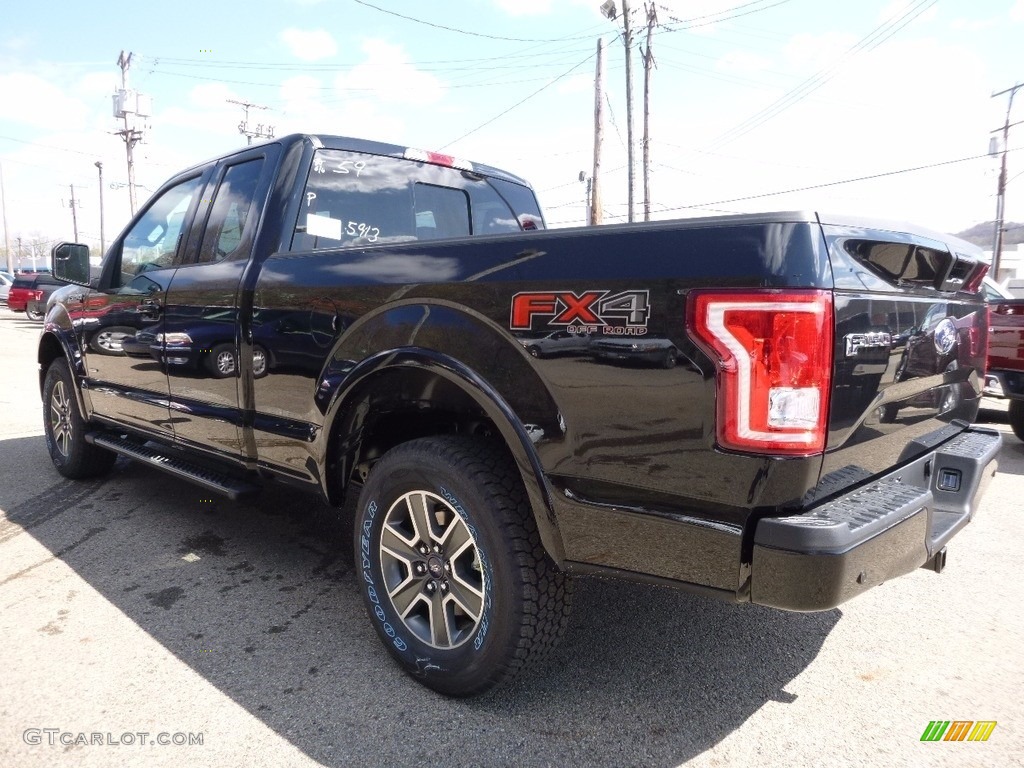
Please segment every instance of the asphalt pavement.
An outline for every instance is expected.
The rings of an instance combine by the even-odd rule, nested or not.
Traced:
[[[0,323],[0,766],[737,766],[1007,766],[1024,764],[1023,585],[1017,569],[1024,538],[1024,445],[1011,434],[1000,403],[981,416],[1005,435],[999,468],[975,520],[950,544],[948,566],[941,576],[921,570],[873,590],[834,611],[795,615],[753,606],[734,606],[661,588],[581,579],[568,635],[553,657],[500,693],[470,700],[447,700],[408,680],[390,661],[366,618],[348,554],[347,535],[333,510],[288,490],[269,488],[256,503],[235,504],[123,459],[104,480],[82,483],[64,480],[52,467],[44,446],[35,351],[40,326],[2,308]],[[921,735],[932,720],[997,722],[986,742],[921,742]]]

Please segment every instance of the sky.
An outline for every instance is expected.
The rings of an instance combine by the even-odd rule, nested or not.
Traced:
[[[627,220],[627,115],[622,0],[615,21],[602,16],[596,0],[448,0],[428,3],[405,0],[278,0],[274,2],[133,4],[96,0],[90,3],[9,3],[0,30],[0,161],[8,242],[74,239],[70,188],[73,184],[80,242],[99,244],[101,190],[108,244],[130,220],[124,141],[115,133],[125,125],[112,116],[112,93],[121,85],[120,52],[133,53],[127,84],[153,101],[135,156],[139,203],[178,170],[244,145],[241,101],[253,104],[247,123],[281,135],[296,132],[348,135],[441,152],[505,169],[532,182],[550,227],[585,223],[587,181],[593,175],[596,49],[603,40],[603,138],[599,185],[606,224]],[[1024,0],[661,0],[650,44],[649,152],[652,220],[796,209],[885,217],[952,233],[995,218],[998,159],[989,156],[989,142],[1007,118],[1008,97],[992,94],[1024,82]],[[647,13],[641,0],[631,0],[636,219],[643,219],[642,150]],[[1010,129],[1006,220],[1024,222],[1024,124]],[[1009,122],[1024,121],[1024,89],[1020,91]],[[103,188],[95,162],[103,164]]]

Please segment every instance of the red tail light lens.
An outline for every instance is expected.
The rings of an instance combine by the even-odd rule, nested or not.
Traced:
[[[695,291],[689,294],[687,323],[690,336],[717,364],[717,439],[720,447],[742,451],[790,455],[809,455],[823,451],[825,446],[832,368],[833,309],[831,293],[824,291]]]

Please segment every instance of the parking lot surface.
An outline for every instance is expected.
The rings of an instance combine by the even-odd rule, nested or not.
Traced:
[[[1003,766],[1024,764],[1024,615],[1024,587],[1017,571],[1024,537],[1024,445],[1008,430],[1004,406],[993,402],[980,418],[1005,434],[999,469],[975,520],[953,541],[943,575],[920,570],[829,612],[793,615],[754,606],[733,606],[665,589],[587,579],[578,581],[573,620],[556,654],[508,689],[476,700],[446,700],[410,681],[391,663],[363,612],[345,536],[330,509],[285,489],[271,488],[254,504],[234,504],[147,468],[120,459],[109,477],[85,484],[64,480],[52,467],[44,446],[35,351],[40,326],[0,308],[0,648],[0,766],[674,766],[678,765]],[[921,735],[932,720],[997,722],[986,742],[921,742]]]

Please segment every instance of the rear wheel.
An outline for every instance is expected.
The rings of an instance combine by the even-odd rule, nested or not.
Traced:
[[[42,311],[31,309],[26,308],[26,314],[28,318],[33,321],[42,321],[44,318],[44,314]]]
[[[1009,404],[1009,419],[1011,427],[1014,433],[1019,439],[1024,440],[1024,400],[1011,400]]]
[[[44,380],[43,397],[43,414],[46,445],[52,461],[59,472],[66,477],[73,479],[87,479],[99,476],[108,472],[116,460],[116,454],[85,441],[86,424],[79,411],[74,390],[74,381],[65,358],[58,358],[51,363]]]
[[[268,357],[266,351],[261,347],[257,345],[253,347],[253,374],[254,378],[260,378],[266,375],[268,371]]]
[[[571,580],[546,557],[515,466],[505,454],[483,441],[447,436],[414,440],[392,449],[375,465],[361,494],[356,521],[355,559],[363,574],[359,581],[371,621],[389,652],[408,674],[426,686],[446,695],[465,696],[480,693],[507,681],[555,646],[564,632],[571,600]]]

